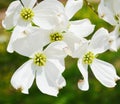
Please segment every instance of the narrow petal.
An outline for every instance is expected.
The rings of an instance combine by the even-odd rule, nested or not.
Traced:
[[[37,0],[21,0],[24,5],[24,6],[28,8],[29,7],[30,8],[34,8],[32,7],[36,4],[34,3],[37,3]]]
[[[28,94],[29,92],[28,91],[30,87],[31,87],[34,80],[35,74],[35,70],[33,70],[31,64],[32,66],[32,61],[30,61],[32,60],[28,61],[21,66],[21,67],[17,69],[15,73],[13,75],[11,79],[11,83],[14,88],[18,90],[20,89],[22,92],[23,93]]]
[[[53,96],[57,96],[58,92],[58,88],[50,86],[48,81],[49,81],[46,77],[46,75],[44,69],[45,68],[41,68],[41,71],[40,68],[38,71],[37,69],[36,78],[36,83],[39,89],[42,93],[47,94]]]
[[[65,58],[67,55],[64,50],[67,46],[66,43],[65,43],[61,41],[57,41],[59,42],[54,42],[49,45],[44,51],[44,52],[47,56],[49,58],[56,59],[60,58],[58,59]]]
[[[69,19],[71,19],[75,14],[75,12],[76,14],[78,10],[82,8],[83,4],[83,0],[68,0],[65,6],[65,11],[68,18]]]
[[[91,24],[90,20],[86,19],[82,19],[84,20],[71,21],[70,24],[69,31],[73,32],[78,38],[86,37],[91,34],[94,30],[95,25]]]
[[[83,77],[83,80],[79,80],[78,84],[78,88],[84,91],[87,91],[89,89],[88,76],[88,69],[87,71],[88,65],[83,64],[81,59],[80,61],[79,59],[78,63],[78,67]]]
[[[107,30],[103,28],[100,28],[93,36],[90,42],[89,49],[91,51],[95,53],[96,54],[104,52],[109,49],[109,37],[108,36],[109,34]]]
[[[94,73],[95,76],[104,86],[109,87],[113,87],[117,84],[115,82],[119,79],[120,79],[117,75],[116,72],[116,71],[113,65],[103,61],[96,59],[95,59],[93,63],[90,65],[93,73]]]
[[[38,31],[37,29],[36,33],[35,31],[33,36],[33,33],[27,34],[27,36],[18,40],[13,43],[13,46],[14,50],[20,54],[24,55],[25,56],[29,57],[33,54],[35,53],[33,52],[40,51],[41,51],[44,46],[48,44],[48,39],[46,39],[46,35],[47,37],[46,33],[47,31],[39,29]]]

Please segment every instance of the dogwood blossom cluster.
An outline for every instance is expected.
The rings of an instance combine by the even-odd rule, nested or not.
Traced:
[[[26,62],[16,70],[11,79],[12,86],[16,89],[20,89],[22,93],[28,94],[30,88],[35,80],[37,86],[42,93],[54,96],[57,96],[61,88],[65,87],[66,83],[65,79],[62,75],[65,69],[65,60],[66,56],[70,56],[74,58],[78,58],[77,66],[81,73],[83,78],[78,81],[78,88],[82,90],[89,90],[88,73],[88,65],[90,67],[97,80],[101,82],[105,86],[110,88],[116,86],[116,81],[120,79],[120,77],[117,75],[115,67],[111,64],[107,62],[97,59],[98,55],[103,53],[109,50],[113,50],[117,51],[120,46],[120,41],[119,37],[120,33],[120,15],[119,0],[101,0],[98,9],[99,16],[112,25],[115,26],[115,30],[109,33],[105,28],[100,28],[93,34],[95,28],[95,24],[92,24],[89,19],[86,18],[81,20],[72,20],[72,17],[82,8],[84,0],[68,0],[64,6],[60,1],[56,0],[44,0],[38,3],[37,0],[16,0],[11,3],[8,8],[6,12],[6,16],[2,23],[3,27],[8,30],[12,30],[12,34],[8,44],[7,51],[11,53],[16,52],[23,56],[25,56],[30,59]],[[92,34],[92,38],[88,40],[88,36]]]

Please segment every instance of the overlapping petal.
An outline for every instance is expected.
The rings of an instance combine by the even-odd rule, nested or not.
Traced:
[[[28,57],[32,56],[34,53],[34,52],[39,51],[41,51],[42,50],[44,46],[48,44],[48,40],[47,42],[45,32],[47,31],[42,30],[40,31],[36,31],[40,33],[37,35],[35,33],[35,35],[32,33],[29,35],[14,42],[13,45],[14,50],[20,54]]]

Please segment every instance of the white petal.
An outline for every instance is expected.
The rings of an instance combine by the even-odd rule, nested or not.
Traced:
[[[98,7],[98,11],[99,17],[104,19],[104,20],[112,25],[116,25],[115,14],[113,10],[113,0],[101,0],[101,1]]]
[[[113,87],[117,84],[114,82],[118,80],[119,79],[120,79],[117,75],[116,72],[116,71],[113,65],[103,61],[96,59],[95,59],[93,63],[90,65],[92,70],[92,71],[97,79],[105,86],[108,87]]]
[[[83,4],[83,0],[68,0],[65,7],[65,11],[68,18],[71,19],[75,14],[75,12],[76,14],[78,10],[82,8]]]
[[[109,40],[108,35],[109,35],[107,30],[103,28],[99,28],[101,29],[97,30],[97,33],[96,31],[92,38],[90,42],[89,49],[91,51],[95,53],[96,54],[104,52],[108,49],[109,49],[109,41],[108,43]]]
[[[86,40],[81,40],[78,45],[77,43],[75,46],[75,50],[73,54],[72,55],[73,58],[82,58],[85,53],[87,52],[88,47],[89,43],[88,45],[89,42]]]
[[[2,26],[6,29],[9,30],[13,28],[15,26],[14,21],[14,13],[12,13],[6,17],[5,18],[2,22]]]
[[[21,0],[25,7],[33,8],[33,7],[37,1],[38,0]]]
[[[20,7],[20,2],[18,1],[13,1],[9,6],[6,12],[6,15],[8,15],[15,12],[15,11],[18,7],[19,5]]]
[[[80,38],[76,37],[76,35],[74,33],[70,32],[66,32],[64,35],[64,40],[63,41],[68,45],[68,49],[69,51],[70,49],[70,53],[68,50],[68,53],[67,54],[71,56],[72,56],[73,52],[74,54],[75,49],[75,45],[79,43],[81,40]]]
[[[36,11],[41,10],[50,10],[52,11],[48,11],[51,13],[55,11],[63,12],[64,10],[64,6],[60,1],[56,0],[43,0],[45,1],[41,1],[34,9],[34,10],[38,10]],[[49,15],[49,14],[48,13],[48,15]]]
[[[94,30],[95,25],[92,25],[90,21],[91,20],[85,19],[81,20],[73,21],[70,22],[70,26],[69,31],[73,32],[78,38],[85,37],[91,34]]]
[[[44,70],[45,70],[47,80],[48,80],[49,85],[55,87],[59,89],[63,87],[64,87],[65,80],[63,79],[62,74],[63,71],[60,71],[64,69],[63,68],[65,69],[64,65],[63,67],[61,63],[54,60],[50,60],[50,58],[47,62]]]
[[[64,7],[62,3],[56,0],[52,0],[52,2],[49,0],[45,0],[40,3],[33,9],[35,13],[35,17],[33,18],[33,22],[37,25],[41,27],[41,28],[48,29],[54,28],[56,26],[60,24],[64,24],[64,22],[66,23],[65,19],[66,17],[64,11]],[[47,4],[47,8],[46,6]]]
[[[26,28],[23,28],[18,26],[16,27],[15,27],[10,39],[10,40],[7,47],[7,51],[11,53],[14,51],[13,44],[13,42],[17,41],[16,40],[21,38],[25,36],[22,34],[22,31]]]
[[[54,28],[57,24],[58,26],[58,20],[55,16],[51,16],[47,15],[36,14],[33,19],[33,22],[37,25],[44,29],[51,29]],[[42,14],[43,14],[43,13],[42,12]]]
[[[28,61],[21,66],[21,67],[17,69],[15,73],[13,75],[11,81],[12,86],[16,89],[21,89],[22,93],[28,94],[29,92],[28,91],[30,87],[31,87],[34,80],[35,75],[35,71],[36,70],[32,69],[32,61],[30,61],[32,60]]]
[[[118,47],[118,46],[117,42],[118,44],[117,40],[119,35],[119,27],[116,26],[114,30],[110,33],[109,38],[109,43],[111,52],[112,51],[117,51]]]
[[[6,15],[3,21],[2,22],[3,27],[7,29],[8,30],[12,29],[16,24],[17,22],[18,17],[17,19],[19,8],[20,10],[21,6],[19,2],[20,1],[15,1],[11,3],[6,12]]]
[[[88,76],[88,72],[87,68],[88,70],[88,65],[83,64],[81,59],[80,61],[79,59],[78,63],[78,67],[83,77],[83,80],[80,80],[78,83],[79,90],[80,89],[84,91],[87,91],[89,89]]]
[[[49,81],[46,77],[46,75],[44,69],[44,67],[42,70],[42,67],[40,71],[40,68],[38,71],[37,69],[36,78],[36,83],[40,91],[43,93],[54,96],[57,96],[58,92],[58,88],[50,86],[48,81]],[[48,68],[48,70],[49,70],[49,69]]]
[[[67,54],[66,54],[64,50],[67,46],[64,42],[60,41],[56,42],[54,42],[49,45],[44,51],[48,58],[56,59],[60,58],[58,59],[65,58]]]
[[[65,69],[65,62],[64,58],[57,60],[59,59],[52,59],[52,56],[51,59],[47,59],[51,62],[50,63],[54,65],[55,68],[56,66],[56,69],[59,69],[60,73],[63,73]]]
[[[57,86],[59,86],[59,89],[64,88],[62,87],[66,86],[66,82],[63,76],[59,76],[59,78],[57,80]]]
[[[116,14],[119,14],[120,12],[120,8],[119,3],[120,5],[120,0],[114,0],[113,3],[113,8]]]
[[[34,32],[34,36],[33,33],[29,34],[27,34],[27,36],[18,40],[13,43],[13,46],[14,50],[20,54],[25,55],[23,56],[28,56],[28,57],[32,55],[33,54],[35,53],[33,52],[40,51],[41,51],[43,47],[44,46],[48,44],[48,40],[46,38],[46,33],[47,31],[39,29],[38,31]]]
[[[118,38],[117,41],[117,49],[119,49],[120,47],[120,38]]]

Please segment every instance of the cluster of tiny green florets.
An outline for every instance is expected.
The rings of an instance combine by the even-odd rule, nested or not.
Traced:
[[[91,64],[93,61],[95,57],[94,53],[90,52],[89,52],[85,54],[83,58],[83,63],[86,64]]]
[[[32,9],[28,8],[23,8],[20,13],[21,17],[25,20],[29,21],[30,19],[31,21],[34,15],[34,11],[33,13]]]
[[[33,60],[35,65],[36,64],[38,66],[44,66],[46,63],[46,55],[45,55],[41,53],[37,53],[35,54]]]
[[[58,41],[62,41],[63,39],[63,37],[62,33],[57,33],[59,32],[51,34],[50,35],[50,41],[53,42]]]

